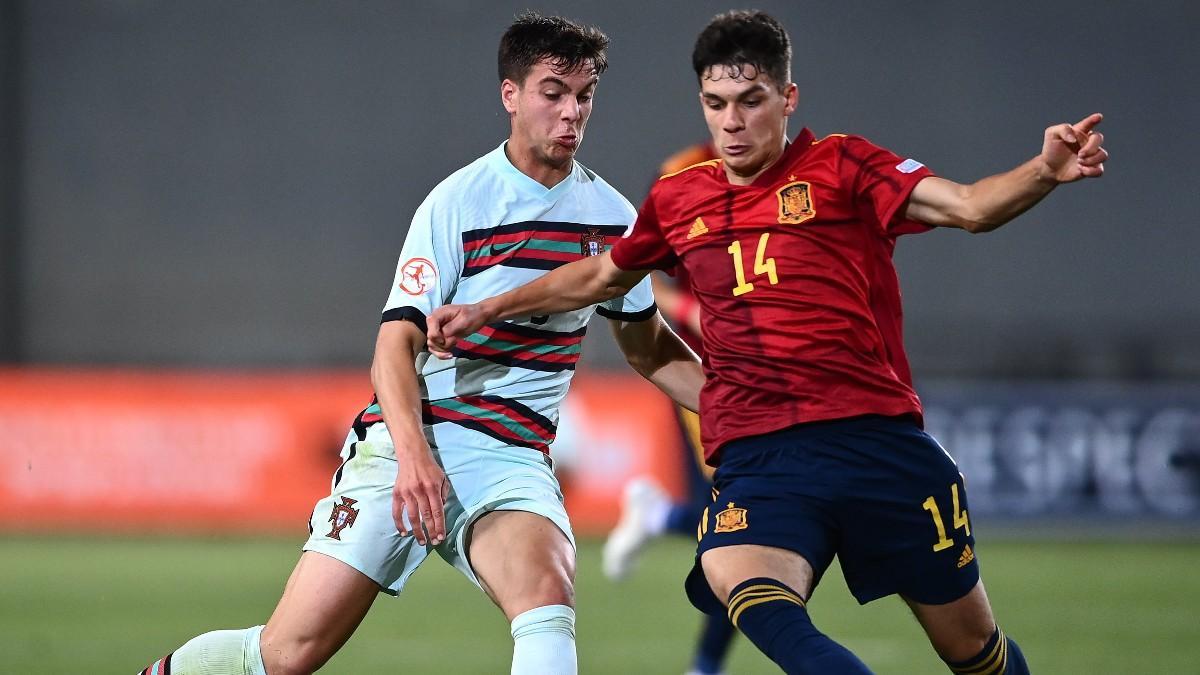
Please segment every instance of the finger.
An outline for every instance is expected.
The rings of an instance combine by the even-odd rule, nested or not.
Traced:
[[[453,358],[452,350],[456,340],[452,338],[441,340],[439,343],[427,342],[427,345],[431,353],[439,358],[445,359],[449,359]]]
[[[392,513],[394,522],[398,532],[401,536],[408,536],[408,531],[404,519],[404,512],[406,504],[404,498],[398,494],[394,494],[393,498]]]
[[[1078,162],[1080,166],[1095,166],[1103,163],[1109,158],[1109,153],[1101,147],[1095,152],[1085,155],[1080,155]]]
[[[412,525],[412,533],[418,544],[424,546],[427,542],[426,532],[428,523],[431,519],[432,515],[431,509],[427,501],[419,492],[414,494],[414,499],[410,502],[409,519]]]
[[[1101,148],[1104,138],[1103,134],[1099,132],[1095,132],[1088,135],[1079,153],[1082,156],[1090,154]]]
[[[443,482],[432,491],[429,501],[432,511],[431,518],[427,523],[429,530],[429,534],[435,545],[441,543],[445,540],[446,536],[444,505],[443,499],[441,495]]]
[[[1104,172],[1104,167],[1103,163],[1092,166],[1080,166],[1079,169],[1081,176],[1092,178],[1102,176]]]
[[[1047,129],[1046,135],[1048,140],[1056,140],[1064,144],[1074,152],[1078,152],[1080,147],[1079,136],[1071,125],[1067,124],[1059,124]]]
[[[1103,115],[1099,113],[1094,113],[1084,118],[1074,125],[1072,126],[1083,135],[1088,133],[1103,120]]]
[[[442,338],[442,316],[443,312],[442,308],[437,308],[427,319],[427,329],[426,331],[427,337],[430,341]]]

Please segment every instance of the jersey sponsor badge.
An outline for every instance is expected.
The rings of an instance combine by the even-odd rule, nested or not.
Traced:
[[[340,541],[340,532],[344,529],[352,527],[360,510],[353,507],[357,500],[342,496],[341,499],[342,503],[334,506],[328,522],[332,523],[332,527],[330,532],[326,536]]]
[[[896,165],[895,169],[902,173],[909,174],[914,172],[923,167],[925,165],[916,160],[909,158]]]
[[[600,232],[599,228],[588,228],[588,231],[581,236],[581,252],[584,257],[588,257],[600,255],[605,252],[605,241],[604,237]]]
[[[411,295],[417,296],[422,295],[432,289],[437,279],[437,270],[432,262],[424,258],[412,258],[403,264],[401,268],[401,279],[399,283],[400,289]]]
[[[800,224],[814,217],[815,213],[812,198],[810,184],[804,181],[796,181],[785,185],[777,191],[777,195],[779,207],[778,220],[779,224]]]
[[[729,502],[726,509],[716,514],[716,523],[714,529],[714,533],[722,533],[733,532],[748,528],[747,510],[743,508],[737,508],[733,502]]]

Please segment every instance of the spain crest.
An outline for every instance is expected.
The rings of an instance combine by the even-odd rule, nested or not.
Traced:
[[[804,181],[797,181],[786,184],[776,192],[779,206],[778,219],[779,224],[800,224],[814,217],[815,213],[812,198],[810,184]]]
[[[584,257],[598,256],[605,252],[605,238],[600,232],[599,228],[588,228],[588,230],[581,238],[581,252]]]
[[[747,509],[743,508],[736,508],[733,502],[729,502],[726,509],[716,513],[714,533],[732,532],[744,529],[748,527]]]
[[[328,522],[332,523],[332,527],[330,532],[326,536],[340,541],[340,532],[344,529],[352,527],[360,510],[353,507],[357,500],[343,496],[341,496],[341,503],[334,506]]]

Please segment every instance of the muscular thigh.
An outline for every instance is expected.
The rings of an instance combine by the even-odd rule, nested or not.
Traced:
[[[575,572],[575,552],[573,544],[556,524],[542,515],[520,510],[495,510],[481,516],[472,525],[468,541],[470,564],[482,587],[510,620],[521,613],[540,606],[561,604],[574,607],[573,585]]]

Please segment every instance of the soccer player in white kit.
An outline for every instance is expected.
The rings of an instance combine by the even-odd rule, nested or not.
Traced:
[[[348,437],[330,495],[316,504],[310,524],[311,536],[267,625],[205,633],[142,671],[151,675],[246,675],[310,673],[321,667],[350,637],[380,591],[395,595],[430,552],[435,552],[483,589],[509,619],[514,643],[511,673],[525,675],[569,675],[577,672],[573,613],[574,540],[549,455],[561,402],[574,371],[586,325],[594,311],[610,319],[618,343],[632,366],[678,402],[695,411],[703,375],[697,358],[661,319],[646,281],[622,297],[583,310],[492,324],[462,341],[451,360],[425,353],[425,317],[444,303],[472,303],[522,285],[567,262],[603,252],[636,218],[635,208],[601,178],[573,159],[591,111],[592,94],[606,65],[607,38],[601,31],[559,18],[527,13],[517,18],[500,41],[501,100],[510,117],[511,133],[506,143],[448,177],[432,191],[414,215],[383,314],[371,372],[377,398],[358,416]]]

